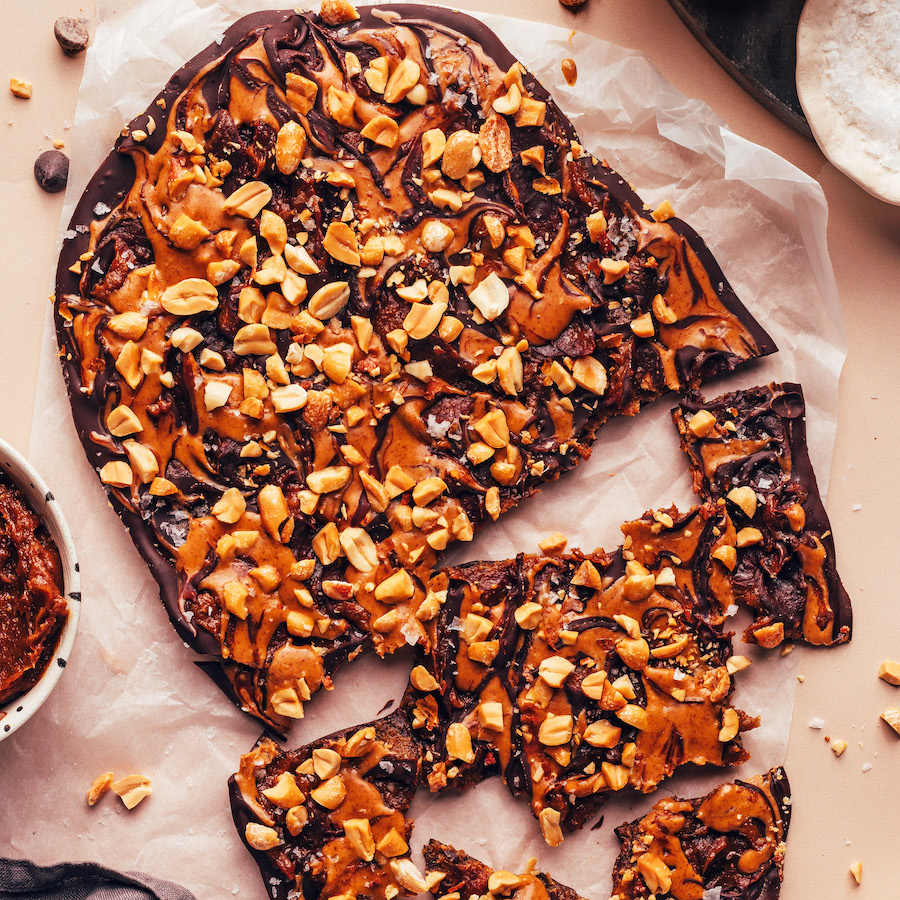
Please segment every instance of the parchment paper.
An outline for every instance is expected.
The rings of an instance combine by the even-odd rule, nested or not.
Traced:
[[[0,746],[0,851],[46,863],[69,859],[95,860],[119,869],[139,869],[186,885],[202,900],[238,895],[252,900],[266,896],[255,866],[235,835],[227,803],[226,781],[260,730],[228,703],[201,672],[166,620],[156,587],[106,498],[75,437],[48,315],[36,400],[31,455],[60,502],[74,533],[84,581],[81,631],[64,678],[38,716]],[[844,355],[843,327],[825,239],[827,207],[819,185],[784,160],[736,136],[704,105],[681,96],[641,55],[577,33],[491,15],[481,16],[553,93],[588,149],[621,170],[650,205],[668,198],[707,240],[737,292],[776,340],[782,352],[707,389],[708,394],[776,379],[801,381],[806,392],[811,455],[822,487],[827,485],[836,419],[837,382]],[[638,419],[604,425],[590,461],[467,545],[465,558],[499,558],[536,549],[536,541],[558,528],[568,534],[571,547],[617,546],[621,522],[674,501],[684,510],[693,504],[687,468],[668,414],[671,397],[644,411]],[[175,69],[257,4],[234,1],[155,0],[150,3],[100,1],[100,24],[88,56],[71,142],[72,166],[62,228],[89,177],[107,153],[123,124],[143,110]],[[416,796],[414,847],[435,836],[498,867],[517,870],[534,854],[542,867],[592,900],[609,897],[609,870],[619,847],[611,828],[651,806],[652,798],[614,797],[605,809],[604,827],[571,835],[559,850],[546,847],[525,803],[513,800],[497,778],[459,797]],[[292,746],[373,717],[405,686],[410,655],[384,661],[366,656],[337,673],[335,692],[318,696],[290,737]],[[760,660],[738,679],[737,705],[763,717],[763,726],[745,739],[753,758],[741,771],[745,776],[783,761],[789,730],[799,652]],[[138,771],[152,778],[155,793],[130,813],[112,794],[91,810],[83,794],[97,774],[112,769],[119,776]],[[708,769],[675,778],[662,789],[688,796],[705,793],[738,771]],[[560,74],[560,61],[567,56],[577,61],[579,80],[570,88]]]

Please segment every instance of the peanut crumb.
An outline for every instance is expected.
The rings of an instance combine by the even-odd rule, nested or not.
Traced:
[[[10,80],[10,90],[13,94],[13,95],[22,99],[30,99],[32,95],[32,91],[33,87],[32,83],[24,80],[12,77]]]
[[[538,547],[545,553],[552,555],[562,553],[567,544],[567,538],[561,532],[557,531],[552,534],[543,540],[539,542]]]
[[[857,885],[861,884],[862,876],[862,863],[859,861],[855,861],[857,862],[852,863],[849,870],[855,881]]]
[[[881,712],[881,718],[900,736],[900,708],[896,707],[890,707]]]
[[[900,664],[892,660],[884,660],[881,664],[878,671],[878,677],[888,683],[895,686],[900,685]]]
[[[110,789],[120,797],[127,809],[132,809],[153,792],[150,779],[142,775],[134,774],[126,776],[118,781],[110,784]]]
[[[113,782],[114,774],[111,770],[102,774],[95,779],[88,790],[86,796],[87,801],[90,806],[94,806],[109,789]]]
[[[657,222],[663,222],[667,221],[675,216],[674,208],[669,200],[664,200],[652,213],[652,218]]]

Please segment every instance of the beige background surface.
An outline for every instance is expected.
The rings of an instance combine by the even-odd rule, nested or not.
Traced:
[[[849,351],[841,382],[838,431],[827,504],[836,538],[841,573],[856,608],[852,645],[823,653],[806,651],[799,667],[805,678],[798,691],[787,762],[795,803],[783,896],[788,900],[864,897],[887,900],[898,896],[896,864],[900,849],[896,812],[900,804],[900,739],[877,718],[881,709],[900,704],[900,691],[877,680],[877,666],[885,657],[900,658],[900,619],[895,572],[900,535],[900,472],[897,465],[900,436],[900,352],[896,335],[900,334],[900,209],[876,201],[834,169],[812,142],[795,133],[747,95],[705,53],[664,0],[590,0],[575,14],[551,0],[519,0],[514,4],[466,0],[460,8],[489,10],[572,27],[645,52],[678,89],[709,104],[740,135],[771,148],[821,182],[829,204],[829,243],[847,329]],[[53,20],[60,14],[94,16],[93,7],[66,0],[1,0],[0,11],[0,357],[0,436],[28,453],[40,341],[55,259],[56,234],[63,195],[43,194],[31,176],[34,158],[57,138],[67,140],[66,124],[73,116],[83,62],[63,56],[52,35]],[[34,82],[34,97],[27,102],[14,98],[5,88],[11,75]],[[848,741],[848,749],[839,760],[829,751],[824,735]],[[8,849],[8,829],[28,824],[6,822],[0,812],[0,854]],[[864,862],[863,886],[856,888],[847,871],[855,859]],[[57,470],[41,473],[50,484],[67,476],[63,458]],[[807,727],[813,716],[826,720],[823,731]]]

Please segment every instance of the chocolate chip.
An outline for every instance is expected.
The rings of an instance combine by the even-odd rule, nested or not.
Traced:
[[[87,20],[64,16],[57,19],[54,25],[54,34],[63,51],[68,55],[73,56],[81,52],[87,47],[89,40],[89,33],[85,24]]]
[[[54,149],[43,152],[36,160],[34,166],[34,176],[41,188],[50,193],[60,192],[66,187],[69,168],[69,159],[63,152]]]

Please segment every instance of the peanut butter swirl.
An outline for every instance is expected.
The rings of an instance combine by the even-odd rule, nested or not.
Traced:
[[[149,109],[130,124],[79,203],[62,251],[56,298],[57,328],[75,419],[85,450],[158,581],[170,616],[186,642],[218,664],[219,679],[241,707],[283,733],[342,660],[370,641],[382,655],[427,640],[426,622],[438,611],[425,586],[440,553],[586,457],[598,426],[670,390],[681,390],[775,348],[742,306],[700,239],[664,205],[651,216],[621,177],[584,151],[570,125],[537,82],[481,25],[460,14],[400,5],[392,17],[333,0],[320,16],[269,12],[247,17],[179,71]]]
[[[644,900],[651,897],[679,900],[703,900],[708,891],[717,891],[722,898],[776,900],[780,894],[786,841],[791,815],[790,787],[784,770],[779,767],[763,775],[723,785],[703,798],[684,800],[672,797],[661,800],[643,817],[615,830],[623,846],[614,868],[612,900]]]
[[[682,542],[673,541],[655,574],[624,549],[611,557],[600,552],[553,557],[522,556],[506,563],[476,563],[443,572],[432,581],[432,593],[445,596],[439,615],[430,622],[432,649],[413,670],[405,703],[414,732],[427,748],[423,770],[432,791],[467,787],[491,775],[500,774],[514,795],[527,795],[546,841],[553,847],[591,818],[610,794],[628,787],[648,793],[682,764],[733,765],[746,760],[739,734],[757,723],[731,706],[731,643],[694,618],[685,585],[694,561],[684,553]],[[697,555],[708,558],[708,542]]]

